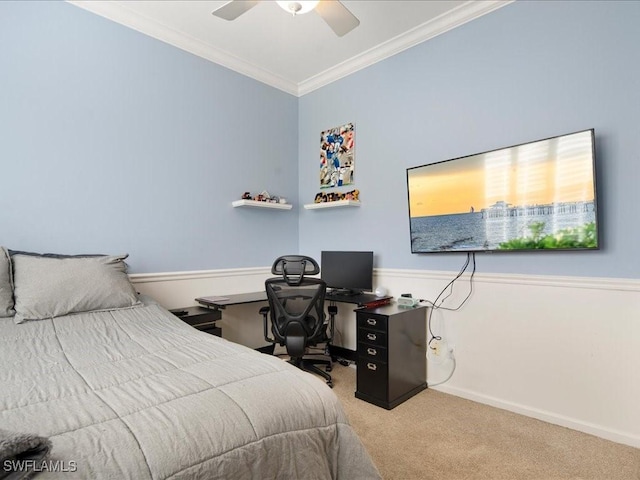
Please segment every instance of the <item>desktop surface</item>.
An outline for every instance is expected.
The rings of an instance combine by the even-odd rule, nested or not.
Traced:
[[[224,308],[227,306],[267,301],[267,296],[266,291],[262,291],[216,296],[209,296],[196,298],[195,300],[202,305],[212,308]],[[365,305],[377,301],[390,299],[393,297],[378,297],[372,293],[366,293],[348,294],[333,292],[328,290],[325,297],[327,301],[355,304],[359,306]]]
[[[223,308],[226,306],[250,303],[267,301],[267,295],[265,290],[254,292],[237,294],[233,294],[221,296],[213,296],[201,297],[194,299],[199,303],[206,306],[214,308]]]

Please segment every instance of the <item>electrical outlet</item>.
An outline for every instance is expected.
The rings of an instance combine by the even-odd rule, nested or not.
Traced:
[[[431,339],[427,346],[427,361],[430,361],[434,365],[442,365],[450,362],[451,361],[455,362],[455,359],[453,351],[453,345],[449,345],[447,341],[441,338],[439,339]]]
[[[453,345],[449,345],[443,338],[439,340],[433,340],[429,346],[431,353],[433,357],[448,358],[453,358]]]

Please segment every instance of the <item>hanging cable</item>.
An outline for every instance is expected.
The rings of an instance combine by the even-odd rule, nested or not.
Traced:
[[[450,311],[458,311],[467,301],[473,292],[473,280],[476,269],[475,252],[467,253],[467,257],[465,262],[458,273],[441,291],[433,302],[425,299],[420,299],[419,302],[429,304],[432,308],[429,309],[427,316],[427,324],[430,337],[428,344],[428,348],[432,348],[431,345],[433,341],[438,341],[442,340],[442,337],[433,333],[431,318],[434,310],[439,309]],[[463,275],[471,263],[472,265],[472,270],[469,279],[469,292],[463,300],[457,307],[452,308],[442,307],[444,301],[452,295],[454,283]],[[448,289],[449,293],[441,300],[440,299]]]
[[[453,363],[453,366],[450,373],[449,374],[445,379],[439,382],[435,383],[428,383],[428,387],[431,388],[442,384],[448,381],[453,375],[456,369],[456,361],[454,356],[450,357]]]

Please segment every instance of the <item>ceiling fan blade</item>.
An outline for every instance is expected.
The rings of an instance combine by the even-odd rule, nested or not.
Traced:
[[[260,2],[257,1],[232,0],[217,9],[211,12],[213,15],[229,21],[233,20],[252,8]]]
[[[315,10],[340,38],[358,26],[360,22],[340,1],[334,0],[321,0],[315,8]]]

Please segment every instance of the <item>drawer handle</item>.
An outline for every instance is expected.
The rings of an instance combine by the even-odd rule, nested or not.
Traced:
[[[373,333],[367,333],[367,339],[373,341],[375,341],[377,339],[377,335]]]
[[[372,356],[378,355],[377,354],[377,350],[373,348],[368,348],[367,351],[368,354]]]
[[[374,326],[377,324],[377,323],[376,319],[370,318],[368,318],[367,321],[368,324]]]
[[[205,322],[203,323],[191,324],[192,327],[197,328],[197,327],[210,326],[216,327],[216,322]]]
[[[373,363],[367,363],[367,368],[373,371],[377,370],[377,365]]]

